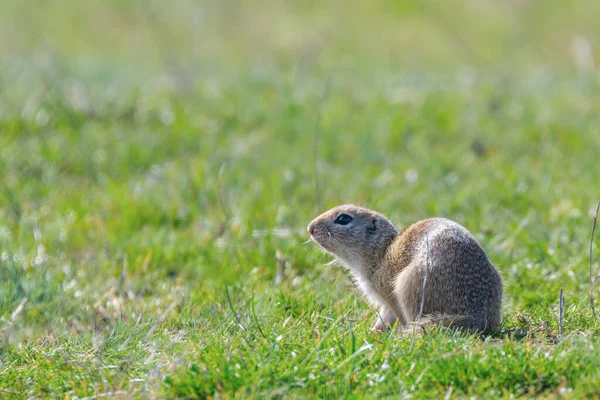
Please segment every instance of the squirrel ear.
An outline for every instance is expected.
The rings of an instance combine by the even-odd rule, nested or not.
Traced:
[[[372,222],[372,226],[367,227],[367,231],[370,232],[375,232],[377,229],[377,223],[376,219],[373,219]]]

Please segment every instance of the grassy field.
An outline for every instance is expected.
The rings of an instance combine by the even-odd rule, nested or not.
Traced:
[[[600,397],[600,326],[589,305],[589,246],[593,212],[600,197],[600,79],[595,62],[600,59],[599,5],[593,0],[551,5],[541,1],[376,1],[216,2],[115,0],[95,3],[52,0],[43,3],[0,1],[0,360],[0,398],[425,398]],[[506,296],[502,331],[486,338],[431,331],[411,344],[411,337],[369,332],[373,314],[339,267],[307,241],[306,224],[324,209],[349,201],[386,213],[401,228],[424,217],[443,216],[456,220],[473,232],[504,277]],[[559,289],[564,288],[564,335],[558,331]],[[600,274],[600,245],[593,244],[594,274]]]

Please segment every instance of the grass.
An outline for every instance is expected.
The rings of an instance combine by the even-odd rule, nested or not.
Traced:
[[[35,7],[25,2],[0,4],[0,151],[0,395],[4,398],[330,398],[597,397],[600,393],[599,326],[589,307],[588,247],[598,191],[599,114],[600,79],[593,65],[600,37],[592,0],[551,8],[537,1],[503,3],[349,2],[346,8],[335,2],[174,3],[172,8],[157,2],[114,1],[96,5],[54,0]],[[412,352],[411,338],[368,331],[374,315],[339,268],[307,241],[306,224],[325,208],[350,201],[384,212],[400,227],[429,216],[451,217],[471,230],[504,276],[506,294],[502,332],[487,337],[460,336],[434,331],[416,339]],[[565,294],[564,337],[558,334],[559,289]],[[593,246],[594,270],[598,272],[598,238]]]

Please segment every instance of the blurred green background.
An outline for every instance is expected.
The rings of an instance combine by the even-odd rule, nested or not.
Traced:
[[[86,397],[111,394],[122,397],[360,397],[365,395],[437,397],[453,393],[458,396],[598,395],[597,325],[589,306],[588,249],[592,214],[600,197],[598,155],[600,146],[599,3],[595,1],[189,1],[4,1],[0,7],[0,389],[6,396]],[[444,215],[470,228],[504,276],[506,291],[504,331],[489,339],[459,338],[439,333],[419,340],[412,354],[409,338],[369,334],[370,311],[339,268],[322,265],[331,259],[306,242],[305,225],[324,209],[345,202],[359,203],[387,214],[401,228],[421,218]],[[562,286],[567,300],[565,339],[558,344],[557,297]]]
[[[218,2],[182,1],[167,3],[156,1],[109,1],[101,3],[59,1],[31,2],[4,2],[0,5],[2,13],[2,44],[4,56],[21,56],[28,59],[34,54],[51,53],[74,66],[84,64],[118,66],[143,73],[160,72],[167,66],[193,67],[195,73],[200,75],[210,69],[237,71],[251,67],[294,67],[310,53],[320,54],[317,64],[323,67],[336,65],[340,69],[379,71],[432,70],[451,71],[470,65],[522,73],[529,70],[581,67],[584,62],[573,55],[588,48],[593,59],[599,31],[595,16],[600,6],[592,1],[556,2],[510,0],[506,1],[345,1],[312,2],[308,1],[222,1]]]

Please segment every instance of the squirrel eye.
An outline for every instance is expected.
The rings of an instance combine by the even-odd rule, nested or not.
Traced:
[[[334,223],[337,224],[342,225],[346,225],[352,221],[353,219],[352,217],[346,214],[341,214],[335,219]]]

